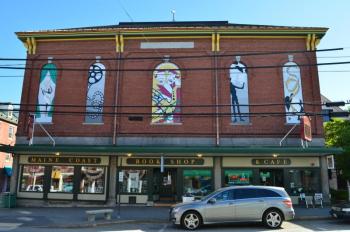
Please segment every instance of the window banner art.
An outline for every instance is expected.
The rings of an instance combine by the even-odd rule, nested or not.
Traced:
[[[88,82],[86,106],[86,110],[85,123],[103,123],[103,118],[101,113],[103,112],[104,97],[105,79],[105,66],[100,63],[96,63],[91,65],[89,69],[88,78]]]
[[[153,73],[152,100],[152,123],[159,124],[166,124],[179,123],[181,122],[181,118],[179,114],[181,113],[180,105],[181,79],[181,74],[178,67],[174,64],[166,61],[157,66],[155,71]]]
[[[240,62],[240,57],[238,56],[235,61],[230,67],[230,85],[231,107],[231,114],[232,112],[231,120],[233,124],[249,124],[249,110],[248,79],[248,75],[246,66]]]
[[[40,78],[39,90],[38,95],[38,105],[36,109],[36,114],[35,121],[41,123],[51,123],[52,121],[52,116],[54,107],[53,106],[54,102],[56,85],[57,73],[57,69],[55,65],[51,63],[47,63],[49,64],[44,65],[41,71]]]
[[[286,114],[286,122],[293,124],[300,123],[300,113],[304,112],[303,99],[302,93],[301,78],[300,68],[298,66],[293,60],[293,55],[288,56],[289,61],[284,65],[283,70],[284,95],[284,99]]]

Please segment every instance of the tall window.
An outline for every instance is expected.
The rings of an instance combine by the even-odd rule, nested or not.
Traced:
[[[181,74],[177,65],[174,64],[165,59],[164,62],[158,65],[153,73],[152,98],[152,123],[157,124],[164,124],[181,123],[181,119],[180,115],[181,111],[180,107],[181,101]]]
[[[72,193],[73,191],[73,186],[74,170],[74,166],[52,166],[50,193],[51,192],[63,192]]]
[[[8,137],[11,139],[15,138],[14,137],[14,127],[13,126],[9,126],[8,133]]]
[[[54,107],[53,106],[54,102],[56,85],[57,75],[57,70],[55,65],[51,63],[47,63],[49,64],[44,65],[41,71],[38,98],[38,103],[36,115],[36,122],[47,123],[51,123],[52,121],[52,115]]]
[[[284,94],[284,98],[286,114],[286,123],[300,123],[300,117],[299,113],[304,112],[303,99],[301,80],[301,75],[299,66],[293,61],[293,55],[288,56],[289,61],[284,65],[283,70],[283,76]]]
[[[104,194],[105,178],[105,169],[104,167],[100,167],[82,166],[81,169],[80,191],[80,193]]]
[[[43,192],[44,178],[44,172],[45,168],[44,166],[34,165],[24,165],[22,169],[21,184],[21,191],[39,192]]]
[[[233,124],[249,124],[249,109],[248,80],[248,75],[246,66],[240,62],[240,58],[238,55],[236,58],[236,62],[233,63],[230,68],[230,88],[231,112],[232,114],[231,119]]]
[[[105,75],[106,73],[104,64],[99,63],[95,63],[90,66],[88,76],[88,84],[86,102],[86,112],[85,123],[103,123],[103,118],[101,113],[103,112],[104,97],[105,79]]]

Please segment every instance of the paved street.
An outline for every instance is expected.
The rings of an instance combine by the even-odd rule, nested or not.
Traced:
[[[85,228],[54,229],[54,228],[25,227],[21,227],[21,225],[17,223],[0,223],[0,231],[23,232],[42,232],[46,231],[55,232],[66,232],[70,231],[75,232],[117,232],[121,231],[132,232],[154,231],[158,232],[169,231],[183,231],[183,230],[168,223],[139,223],[125,222],[123,223],[110,225]],[[296,220],[292,222],[284,222],[282,230],[271,230],[274,231],[298,232],[309,231],[350,231],[350,221],[328,220]],[[232,223],[234,224],[220,225],[212,225],[206,226],[197,231],[208,231],[206,232],[215,231],[272,231],[265,228],[260,223]]]

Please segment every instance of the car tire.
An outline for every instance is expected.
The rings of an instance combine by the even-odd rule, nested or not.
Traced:
[[[271,210],[266,211],[263,216],[263,222],[265,226],[271,229],[276,229],[280,228],[283,222],[283,216],[281,212],[280,211],[275,209],[271,209]]]
[[[195,230],[199,228],[202,224],[202,219],[198,212],[193,211],[189,211],[184,213],[181,219],[181,225],[184,229],[191,230]]]

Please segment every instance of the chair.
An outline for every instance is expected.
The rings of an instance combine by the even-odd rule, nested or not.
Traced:
[[[321,193],[315,193],[314,198],[315,207],[317,204],[320,205],[323,209],[323,194]]]
[[[301,202],[302,202],[304,201],[307,209],[308,207],[309,209],[309,205],[313,206],[313,197],[311,196],[306,196],[305,193],[300,193],[300,196],[299,197]]]

